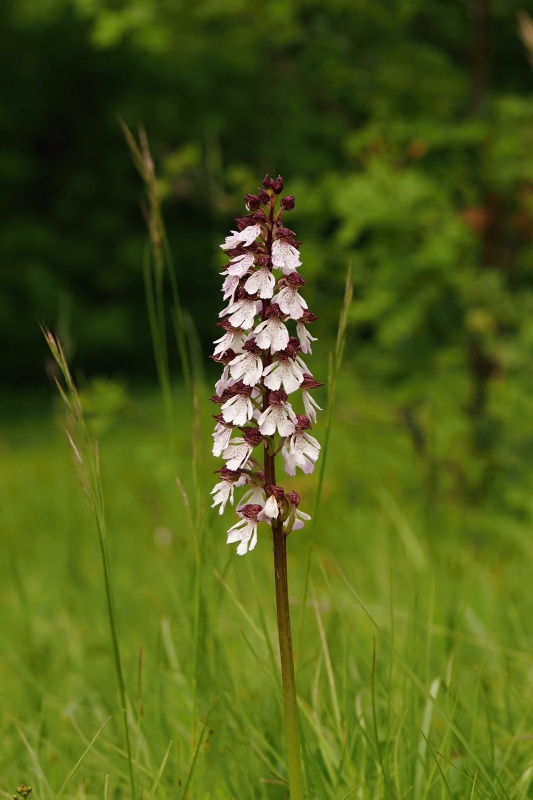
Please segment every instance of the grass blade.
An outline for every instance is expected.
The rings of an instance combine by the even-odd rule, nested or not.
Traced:
[[[58,379],[56,382],[67,412],[67,420],[73,430],[68,434],[77,464],[77,475],[92,508],[100,548],[104,577],[105,594],[113,657],[122,713],[132,800],[137,797],[128,716],[128,705],[120,652],[110,560],[107,544],[107,532],[103,489],[101,481],[98,444],[91,436],[87,427],[83,411],[77,390],[71,375],[67,361],[59,340],[46,328],[42,326],[43,334],[66,385],[66,390],[63,390]]]
[[[108,717],[101,726],[93,737],[88,745],[74,766],[69,772],[66,777],[57,795],[55,800],[60,800],[68,783],[75,774],[86,756],[92,748],[95,742],[104,728],[108,723],[112,717]],[[107,776],[106,778],[106,786],[107,784]]]
[[[330,354],[327,390],[327,410],[325,434],[321,450],[321,454],[313,515],[306,561],[304,587],[302,595],[301,608],[305,610],[308,596],[311,559],[317,535],[317,519],[321,494],[324,478],[337,390],[337,383],[345,346],[349,311],[351,306],[353,293],[352,268],[351,261],[347,269],[344,295],[339,320],[336,343],[333,354]],[[301,649],[305,618],[305,613],[301,613],[296,652],[296,662]]]

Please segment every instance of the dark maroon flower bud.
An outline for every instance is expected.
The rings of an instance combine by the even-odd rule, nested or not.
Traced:
[[[296,352],[302,351],[301,350],[301,346],[299,341],[296,337],[290,336],[289,339],[288,343],[287,348],[290,347]]]
[[[238,509],[239,513],[243,516],[248,519],[252,519],[257,520],[257,516],[262,510],[262,506],[258,504],[248,504]]]
[[[280,207],[285,211],[289,211],[294,209],[295,205],[295,199],[293,195],[288,195],[283,197],[280,203]]]
[[[285,278],[286,283],[296,288],[303,286],[305,282],[297,271],[288,274]]]
[[[232,260],[238,256],[246,254],[249,250],[249,246],[245,248],[244,245],[240,244],[236,247],[226,251],[226,253],[231,260]]]
[[[251,338],[244,343],[243,347],[243,351],[259,354],[262,352],[256,343],[255,338]]]
[[[264,316],[265,320],[273,317],[278,318],[282,318],[283,315],[279,306],[277,303],[273,303],[265,309],[265,314]]]
[[[318,318],[317,316],[306,309],[303,313],[303,314],[299,321],[305,324],[308,324],[313,322],[317,320]]]
[[[214,395],[209,399],[216,404],[221,405],[236,395],[240,394],[250,396],[251,394],[251,387],[248,387],[241,382],[238,383],[226,388],[220,396]]]
[[[241,381],[239,381],[226,389],[223,394],[229,393],[229,398],[237,395],[251,396],[252,392],[252,387],[245,384]]]
[[[260,444],[263,440],[263,436],[257,427],[241,427],[240,429],[246,442],[250,445],[254,447]]]
[[[241,475],[240,471],[235,471],[231,470],[225,466],[218,470],[213,472],[220,474],[222,480],[230,482],[235,482],[239,479]]]
[[[274,181],[270,178],[268,174],[264,177],[264,178],[262,182],[263,187],[268,190],[273,189],[273,185]]]
[[[317,381],[308,373],[304,373],[304,378],[300,386],[301,389],[308,390],[324,386],[324,384]]]
[[[295,237],[295,233],[289,229],[285,227],[280,227],[277,231],[276,238],[278,239],[282,238],[287,239],[292,239]]]
[[[255,260],[255,264],[259,267],[271,267],[272,265],[271,259],[269,255],[267,254],[259,254]]]
[[[215,323],[217,327],[219,327],[229,332],[229,331],[234,332],[240,332],[244,329],[236,327],[235,327],[230,324],[227,318],[225,320]]]
[[[296,431],[303,431],[311,428],[311,422],[308,416],[300,414],[297,414],[296,417],[297,420],[296,425]]]
[[[213,419],[215,419],[217,423],[223,426],[229,428],[231,428],[236,427],[231,423],[229,423],[225,421],[222,414],[217,414],[219,415],[212,415]]]
[[[276,355],[280,361],[286,361],[289,359],[295,359],[298,352],[296,348],[290,345],[290,342],[285,349],[277,351]]]
[[[282,177],[278,175],[278,177],[272,181],[271,187],[276,195],[279,195],[283,190],[284,182]]]
[[[282,487],[275,485],[266,485],[265,490],[268,497],[273,495],[278,499],[284,498],[285,494],[284,490]]]
[[[227,350],[220,354],[208,356],[214,361],[221,364],[226,365],[235,358],[236,354],[231,348]]]
[[[269,399],[269,405],[283,405],[287,400],[288,396],[286,392],[282,389],[278,389],[270,392]]]
[[[236,221],[238,231],[242,231],[248,227],[256,224],[256,222],[253,218],[254,214],[249,216],[246,216],[241,218],[237,218]]]
[[[270,201],[270,196],[267,191],[263,190],[260,190],[259,194],[259,198],[261,203],[267,205]]]
[[[287,493],[286,496],[292,505],[296,507],[299,505],[301,499],[298,493],[294,492],[290,492],[292,493]]]
[[[243,197],[248,210],[251,211],[259,208],[260,204],[260,198],[256,195],[248,194]]]
[[[237,300],[250,299],[256,299],[256,296],[250,294],[245,290],[243,286],[239,286],[236,295]]]
[[[232,386],[226,388],[220,396],[216,395],[210,398],[214,403],[221,405],[233,397],[238,394],[246,394],[246,391],[239,391],[239,386],[246,390],[250,387],[245,386],[242,382],[237,383]]]

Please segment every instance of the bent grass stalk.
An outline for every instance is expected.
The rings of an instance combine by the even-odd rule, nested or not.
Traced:
[[[145,251],[143,268],[148,316],[156,367],[164,405],[172,448],[176,447],[176,416],[173,400],[167,332],[167,316],[164,293],[165,279],[170,284],[173,307],[172,320],[185,385],[193,408],[192,465],[192,479],[194,488],[195,510],[191,509],[186,491],[178,477],[177,482],[191,531],[195,561],[194,590],[194,634],[192,706],[191,721],[191,764],[195,763],[197,750],[197,685],[199,662],[199,635],[202,567],[201,548],[204,520],[204,505],[200,479],[201,451],[199,444],[201,437],[198,395],[203,373],[198,336],[192,320],[185,314],[180,297],[176,273],[166,231],[162,209],[162,200],[154,164],[145,130],[140,128],[137,139],[121,118],[120,123],[133,162],[144,184],[146,201],[143,207],[143,213],[148,233],[148,240]]]
[[[106,603],[115,671],[123,721],[124,733],[132,799],[137,798],[135,776],[128,717],[127,697],[120,653],[110,560],[107,545],[107,534],[104,499],[100,473],[99,455],[97,442],[92,438],[87,427],[79,396],[70,372],[66,358],[59,341],[46,327],[42,326],[43,335],[64,380],[65,388],[61,385],[60,379],[56,377],[57,388],[64,403],[71,430],[65,429],[72,449],[77,477],[93,511],[101,553],[105,587]]]
[[[174,307],[173,320],[179,356],[187,389],[192,395],[192,370],[187,344],[186,323],[179,292],[175,270],[166,232],[162,211],[162,202],[154,165],[145,130],[140,128],[139,143],[123,120],[119,120],[134,164],[144,184],[146,192],[146,204],[143,208],[144,216],[149,236],[149,244],[145,253],[144,271],[147,305],[156,365],[169,423],[173,431],[174,417],[170,386],[170,372],[166,328],[166,318],[164,296],[164,282],[167,275],[170,284]]]
[[[92,748],[103,729],[106,727],[111,718],[109,716],[100,727],[89,743],[76,763],[68,773],[60,789],[55,798],[55,800],[60,800],[69,782],[73,777],[83,762],[85,758]]]

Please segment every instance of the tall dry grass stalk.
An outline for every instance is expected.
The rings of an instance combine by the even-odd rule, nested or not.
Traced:
[[[191,443],[192,451],[192,498],[178,475],[175,480],[186,513],[194,554],[195,567],[193,595],[194,599],[194,648],[192,656],[193,687],[192,694],[190,771],[183,797],[190,789],[193,769],[204,728],[198,724],[197,705],[197,692],[200,645],[200,624],[202,597],[202,543],[205,525],[205,503],[201,484],[202,438],[199,397],[203,395],[203,368],[199,340],[194,323],[182,306],[175,267],[166,232],[162,209],[162,199],[155,167],[145,130],[140,128],[137,139],[121,119],[122,130],[134,164],[144,184],[145,198],[142,210],[148,234],[143,267],[148,316],[156,367],[167,419],[171,449],[176,448],[176,414],[174,403],[168,341],[169,317],[175,337],[180,364],[193,416]],[[170,287],[171,307],[167,309],[166,286]]]

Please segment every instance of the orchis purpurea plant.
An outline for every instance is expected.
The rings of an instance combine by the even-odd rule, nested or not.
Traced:
[[[243,555],[256,547],[258,523],[264,523],[271,528],[274,554],[277,613],[288,750],[288,766],[291,800],[303,798],[298,719],[288,600],[286,540],[291,531],[300,529],[311,517],[299,509],[300,495],[277,484],[276,467],[282,461],[286,474],[294,476],[298,467],[305,473],[312,473],[320,451],[320,444],[309,432],[320,408],[309,392],[321,385],[313,376],[303,357],[311,354],[311,343],[315,340],[306,326],[316,320],[299,292],[304,282],[297,269],[301,266],[299,246],[294,233],[285,226],[283,216],[295,207],[294,197],[287,195],[278,200],[283,188],[283,179],[265,177],[259,194],[244,196],[249,215],[236,219],[237,230],[232,231],[221,246],[231,260],[224,268],[223,296],[228,305],[220,312],[223,335],[215,341],[213,359],[224,366],[212,400],[220,406],[214,433],[213,454],[224,458],[225,464],[219,471],[221,481],[213,488],[214,504],[222,515],[228,502],[235,507],[239,520],[228,529],[227,543],[238,543],[237,554]],[[299,398],[302,413],[293,407],[294,396]],[[235,489],[244,489],[242,497],[236,502]]]

